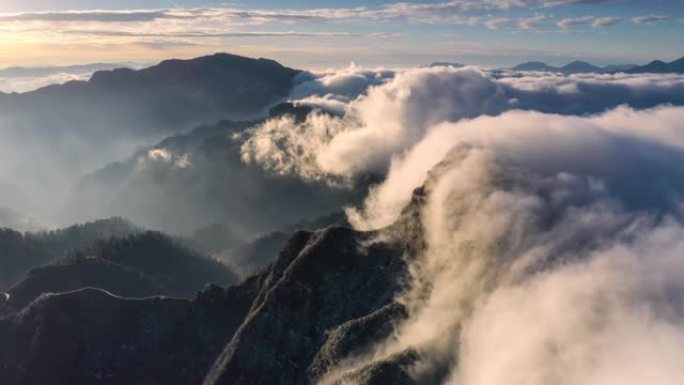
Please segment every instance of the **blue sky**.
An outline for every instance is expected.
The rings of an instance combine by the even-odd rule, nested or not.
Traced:
[[[655,58],[669,60],[684,56],[684,1],[677,0],[454,0],[411,2],[346,0],[293,1],[277,0],[230,2],[191,0],[176,1],[156,0],[121,0],[117,1],[89,0],[0,0],[0,66],[69,64],[99,61],[128,61],[151,62],[170,57],[190,57],[220,51],[273,58],[300,68],[338,67],[353,62],[368,66],[412,66],[437,61],[450,61],[489,66],[505,66],[528,60],[541,60],[555,65],[582,58],[598,63],[643,63]]]

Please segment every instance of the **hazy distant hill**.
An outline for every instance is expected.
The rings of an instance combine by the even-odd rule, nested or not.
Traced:
[[[684,57],[668,63],[658,60],[653,61],[647,65],[641,66],[636,66],[625,72],[632,73],[684,73]]]
[[[459,68],[464,67],[464,65],[459,63],[451,62],[434,62],[430,64],[429,63],[428,67],[444,67]]]
[[[545,63],[532,61],[520,64],[510,69],[517,71],[528,71],[551,72],[567,74],[586,73],[598,73],[618,71],[624,71],[635,66],[630,64],[609,65],[602,67],[596,66],[583,61],[575,61],[560,67],[551,66]]]

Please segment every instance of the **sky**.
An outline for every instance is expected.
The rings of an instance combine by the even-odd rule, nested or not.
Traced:
[[[319,69],[349,65],[406,67],[445,61],[493,67],[514,65],[525,61],[538,60],[557,65],[579,59],[601,64],[645,63],[654,59],[671,60],[684,56],[684,3],[680,0],[439,0],[416,2],[345,0],[294,1],[280,0],[226,2],[199,0],[88,0],[0,0],[0,67],[69,65],[97,62],[127,62],[150,63],[172,57],[187,58],[218,52],[224,52],[275,59],[296,68]]]

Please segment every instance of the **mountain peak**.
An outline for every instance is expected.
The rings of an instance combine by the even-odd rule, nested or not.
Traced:
[[[512,68],[513,70],[520,71],[549,71],[554,70],[554,67],[550,66],[544,62],[534,61],[524,63],[520,64]]]

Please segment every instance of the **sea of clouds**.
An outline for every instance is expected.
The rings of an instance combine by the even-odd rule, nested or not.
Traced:
[[[442,67],[393,71],[352,68],[305,78],[293,92],[293,102],[319,108],[303,122],[287,117],[275,118],[253,129],[242,143],[242,160],[257,163],[273,172],[326,181],[340,189],[356,178],[374,174],[383,181],[371,189],[363,206],[348,209],[349,220],[360,230],[382,229],[398,219],[417,188],[423,186],[424,202],[418,207],[425,248],[409,259],[411,280],[398,300],[408,308],[409,318],[397,326],[397,332],[362,356],[342,363],[320,383],[336,383],[351,372],[413,350],[419,356],[410,373],[420,383],[471,385],[526,384],[678,384],[684,375],[684,204],[684,106],[684,75],[585,74],[568,76],[491,72],[469,67],[458,69]]]

